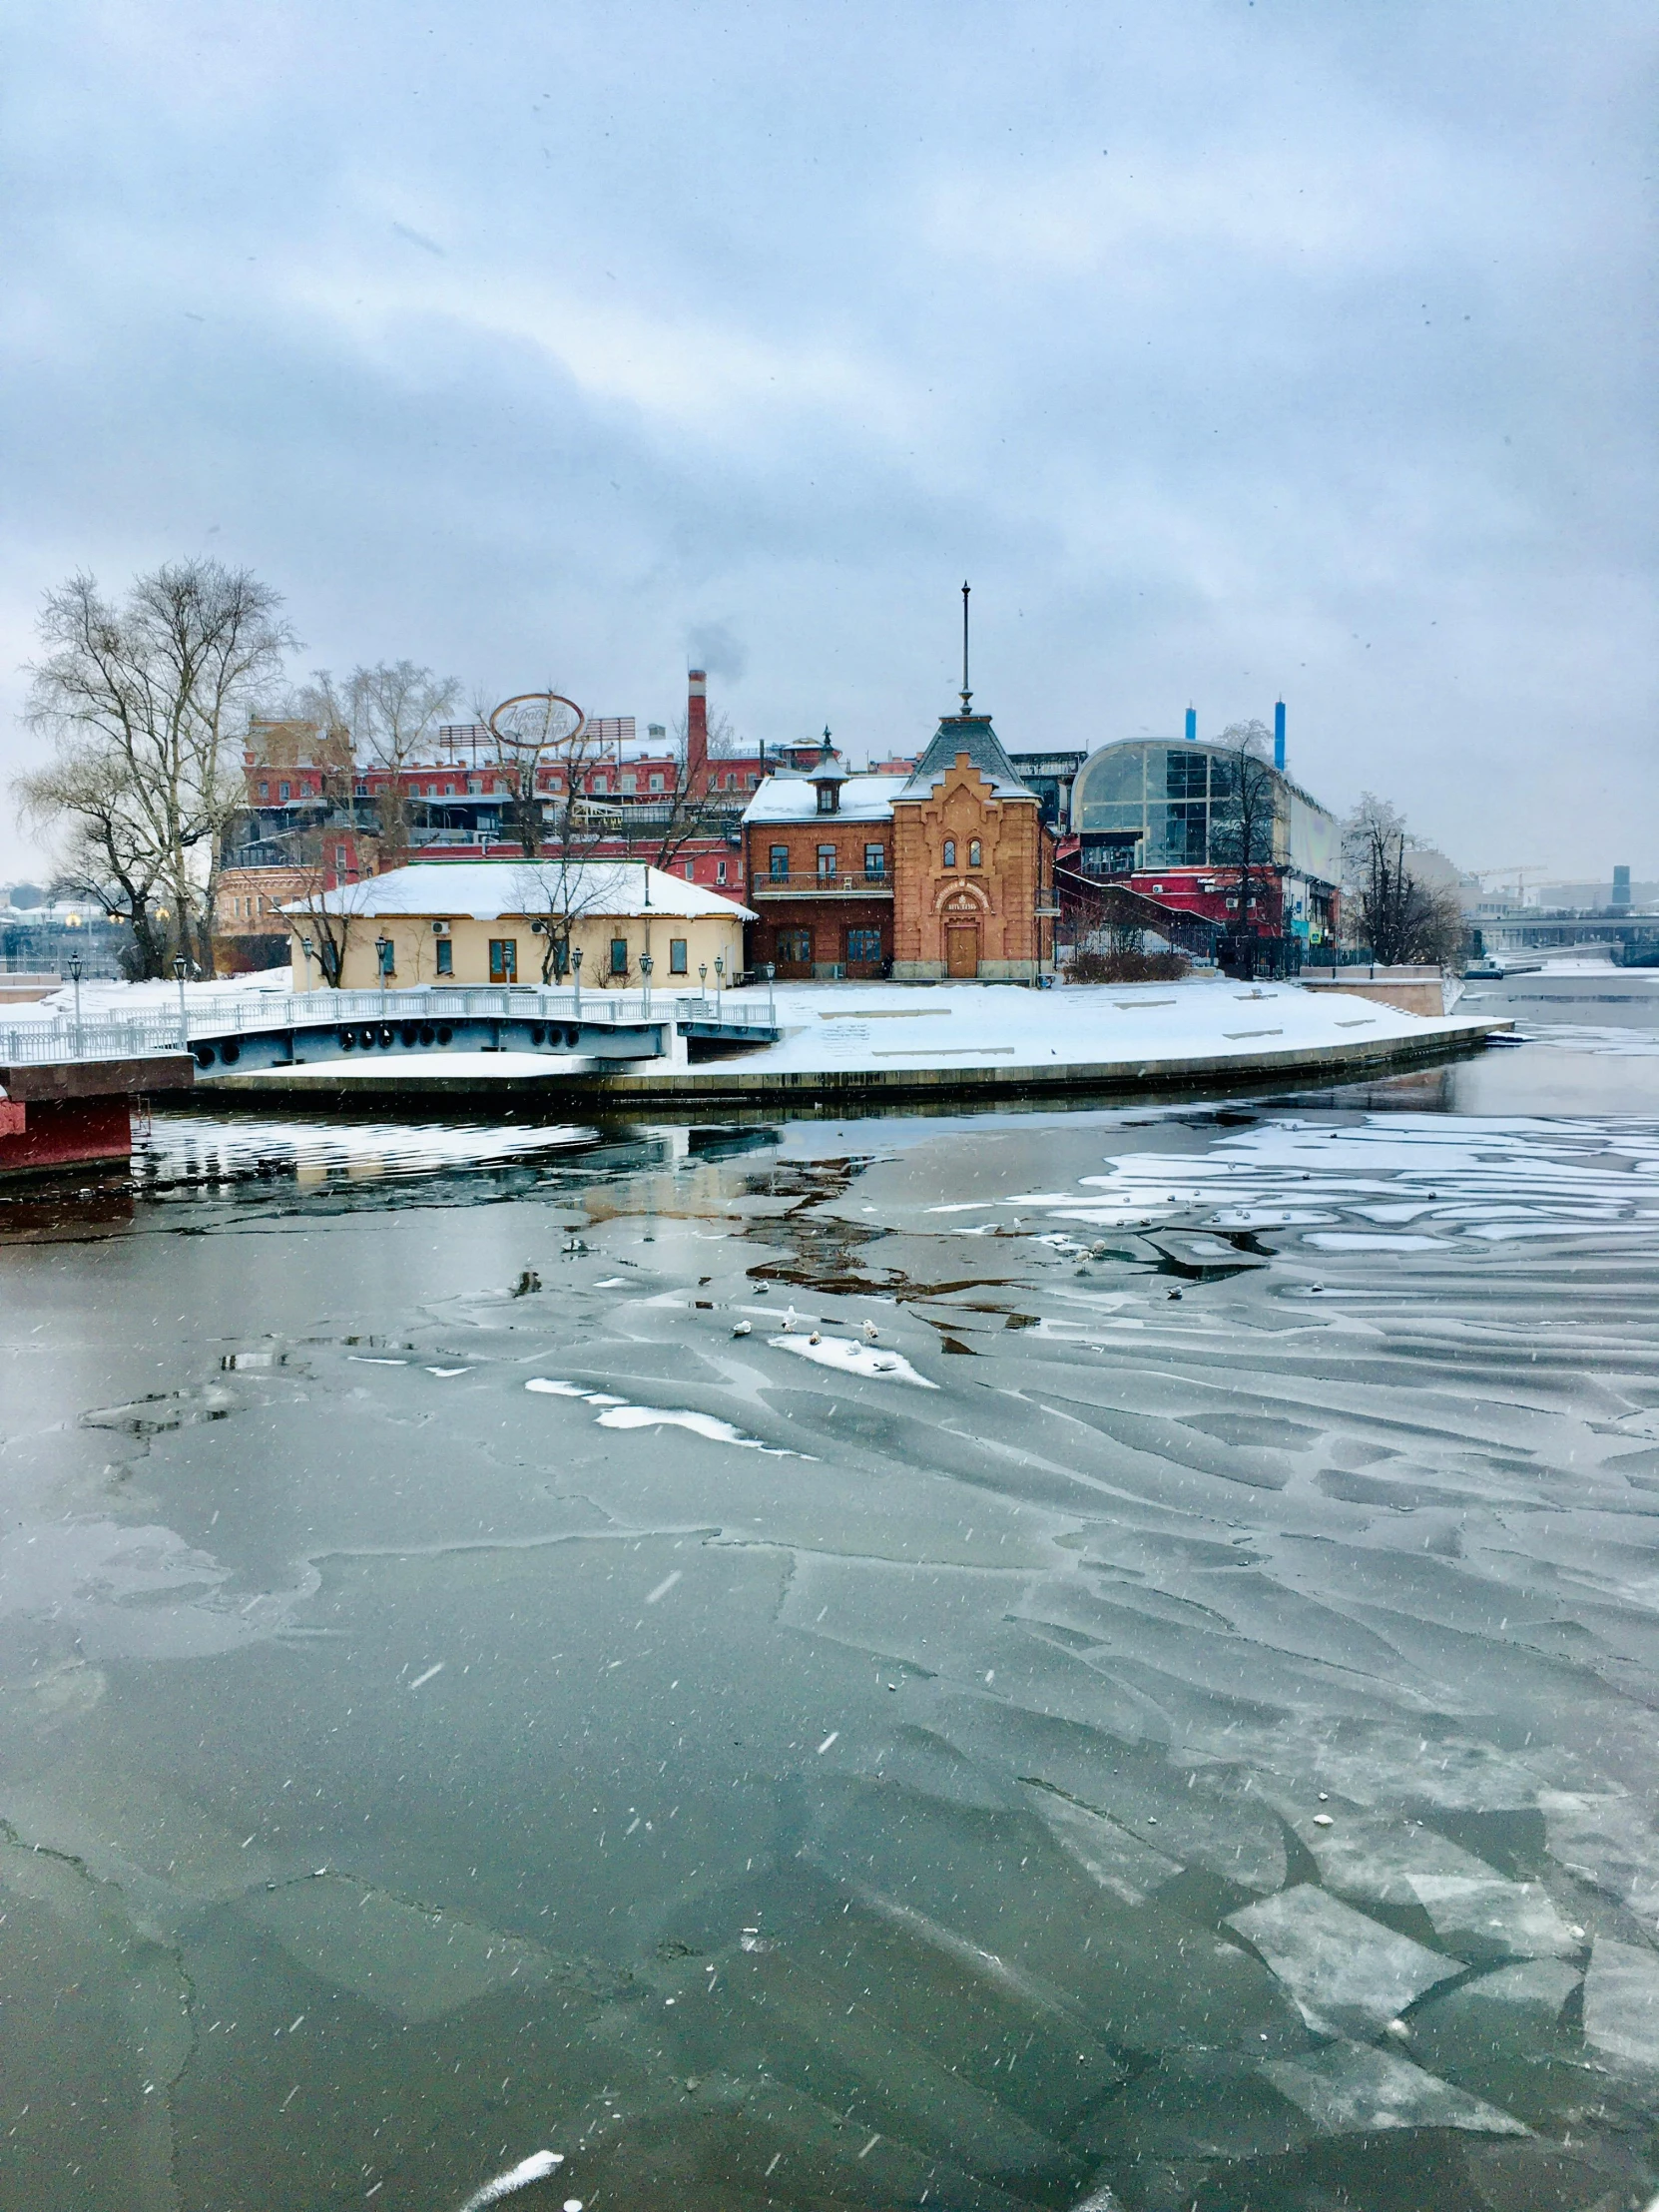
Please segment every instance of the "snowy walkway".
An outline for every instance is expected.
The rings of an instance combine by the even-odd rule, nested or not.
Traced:
[[[1123,1088],[1238,1075],[1373,1069],[1468,1047],[1508,1019],[1422,1018],[1344,993],[1205,977],[1164,985],[1061,987],[1043,992],[1003,985],[791,984],[775,989],[779,1042],[697,1061],[688,1069],[641,1063],[616,1072],[587,1061],[552,1066],[535,1055],[458,1053],[421,1062],[340,1063],[234,1076],[212,1086],[244,1092],[341,1090],[365,1093],[483,1091],[506,1081],[642,1101],[800,1095],[815,1088],[884,1092],[1022,1089],[1044,1086]],[[767,1007],[763,988],[725,993],[727,1010]]]

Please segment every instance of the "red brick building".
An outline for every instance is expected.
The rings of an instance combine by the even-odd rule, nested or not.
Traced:
[[[773,775],[745,812],[747,896],[760,917],[750,933],[751,965],[773,964],[782,978],[889,975],[911,981],[945,979],[1031,981],[1053,965],[1053,836],[1043,823],[1040,800],[1015,773],[986,716],[945,717],[921,760],[908,775],[849,775],[828,745],[811,771]]]

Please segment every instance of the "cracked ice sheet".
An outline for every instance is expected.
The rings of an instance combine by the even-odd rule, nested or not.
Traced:
[[[272,1936],[322,1982],[348,1989],[406,2021],[434,2021],[487,1993],[519,1983],[531,1989],[554,1973],[556,1963],[534,1943],[495,1933],[456,1913],[418,1907],[349,1880],[323,1876],[249,1895],[241,1909],[257,1929]]]
[[[1597,1936],[1584,1982],[1584,2031],[1587,2040],[1608,2057],[1648,2075],[1659,2076],[1659,1954],[1649,1947]]]
[[[1312,1885],[1301,1885],[1230,1916],[1227,1924],[1249,1939],[1291,1991],[1308,2022],[1318,2032],[1331,2033],[1335,2026],[1374,2033],[1383,2028],[1426,1989],[1463,1971],[1461,1960],[1443,1956],[1358,1913]]]
[[[1083,1193],[1101,1193],[1101,1202],[1081,1215],[1066,1194],[1021,1194],[999,1199],[997,1205],[1115,1227],[1197,1213],[1217,1228],[1294,1228],[1303,1209],[1337,1207],[1355,1218],[1356,1230],[1312,1231],[1304,1242],[1326,1250],[1430,1250],[1461,1236],[1569,1235],[1617,1226],[1645,1235],[1653,1198],[1652,1172],[1659,1161],[1659,1131],[1634,1125],[1611,1133],[1597,1122],[1457,1118],[1387,1114],[1336,1130],[1280,1116],[1218,1142],[1204,1158],[1175,1160],[1135,1151],[1112,1158],[1109,1173],[1081,1176]],[[1383,1237],[1357,1226],[1387,1218],[1411,1220],[1417,1235]]]
[[[462,1321],[484,1364],[462,1382],[316,1355],[310,1396],[151,1440],[143,1511],[101,1505],[101,1520],[169,1528],[231,1580],[132,1590],[138,1606],[241,1606],[250,1593],[300,1590],[292,1564],[324,1532],[334,1555],[279,1637],[178,1664],[72,1665],[50,1644],[5,1709],[8,1756],[114,1766],[116,1749],[188,1778],[216,1822],[191,1881],[205,1897],[239,1890],[237,1805],[262,1806],[248,1873],[287,1877],[266,1834],[295,1800],[275,1795],[293,1768],[326,1784],[316,1864],[350,1841],[369,1886],[423,1914],[440,1902],[532,1940],[544,1901],[646,1974],[656,1940],[782,1910],[820,1778],[891,1776],[906,1823],[917,1800],[1003,1814],[1012,1794],[1095,1898],[1131,1911],[1114,1874],[1175,1940],[1160,1956],[1177,1985],[1217,1880],[1273,1889],[1285,1879],[1281,1807],[1305,1839],[1321,1788],[1389,1818],[1460,1809],[1470,1850],[1500,1810],[1542,1808],[1553,1855],[1634,1900],[1656,1853],[1637,1808],[1650,1775],[1651,1489],[1659,1471],[1651,1303],[1639,1240],[1551,1275],[1550,1249],[1485,1248],[1443,1211],[1450,1256],[1306,1256],[1292,1239],[1247,1282],[1205,1285],[1167,1308],[1152,1258],[1095,1274],[1141,1332],[1103,1352],[1004,1329],[1004,1308],[1049,1314],[1075,1263],[1020,1237],[948,1257],[924,1236],[876,1239],[854,1256],[872,1282],[893,1253],[976,1357],[936,1360],[899,1282],[881,1329],[940,1378],[938,1393],[875,1388],[728,1336],[756,1259],[808,1267],[827,1209],[734,1250],[657,1241],[637,1291],[668,1303],[562,1297],[535,1211],[513,1203],[418,1223],[363,1219],[328,1245],[330,1302],[412,1359],[454,1365]],[[247,1301],[245,1262],[170,1302],[162,1278],[102,1267],[87,1287],[107,1325],[96,1389],[58,1377],[40,1418],[202,1381],[175,1368],[173,1313]],[[906,1122],[902,1143],[947,1180],[1025,1148],[995,1191],[1037,1195],[1137,1140],[1090,1125],[1088,1152],[1058,1124],[921,1141]],[[815,1471],[649,1431],[621,1435],[520,1386],[539,1368],[626,1401],[688,1407],[821,1455]],[[260,1266],[258,1329],[314,1328],[315,1273],[289,1264],[312,1238],[272,1236]],[[1378,1208],[1428,1205],[1426,1174],[1388,1167],[1335,1213],[1374,1228]],[[1618,1130],[1529,1138],[1535,1165],[1550,1147],[1637,1177]],[[937,1303],[938,1280],[1005,1276],[995,1313]],[[864,1298],[812,1287],[792,1295],[834,1329],[856,1329]],[[163,1876],[179,1827],[142,1821],[129,1853]],[[1232,1137],[1165,1121],[1154,1137],[1199,1162]],[[852,1836],[868,1857],[900,1817],[875,1795]],[[205,2142],[245,2116],[241,2068],[201,2130]],[[529,1259],[555,1288],[509,1304],[504,1291]],[[682,2080],[660,2137],[684,2148],[692,2120]],[[1074,1894],[1043,1866],[1033,1911]],[[470,2035],[505,1989],[451,2015]],[[294,1982],[310,1973],[276,1942],[264,1956]],[[1065,1790],[1070,1835],[1032,1802]],[[713,1853],[733,1892],[704,1906]],[[19,1632],[35,1629],[25,1552]],[[880,1173],[847,1186],[854,1219]],[[694,1850],[665,1855],[713,1807]],[[903,1628],[903,1665],[872,1663]],[[66,1836],[44,1792],[43,1841]],[[361,2039],[336,2074],[361,2079]],[[197,1274],[224,1248],[188,1247]]]
[[[1301,1840],[1317,1861],[1324,1884],[1346,1898],[1400,1906],[1421,1905],[1438,1936],[1456,1950],[1472,1945],[1475,1955],[1495,1951],[1523,1955],[1568,1955],[1581,1947],[1540,1884],[1508,1882],[1496,1870],[1419,1822],[1343,1817],[1324,1829],[1305,1816],[1296,1823]]]
[[[1378,2129],[1441,2127],[1492,2135],[1527,2135],[1530,2131],[1512,2116],[1441,2081],[1390,2051],[1340,2041],[1299,2060],[1268,2060],[1260,2070],[1326,2134],[1367,2133]]]

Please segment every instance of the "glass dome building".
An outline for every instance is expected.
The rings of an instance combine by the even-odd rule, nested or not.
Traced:
[[[1085,876],[1126,881],[1130,887],[1234,928],[1240,925],[1241,809],[1239,756],[1230,748],[1172,739],[1137,739],[1108,744],[1092,754],[1078,773],[1071,793],[1071,827],[1077,841],[1071,863]],[[1293,935],[1316,945],[1335,937],[1340,876],[1340,829],[1334,817],[1284,774],[1263,763],[1251,772],[1265,781],[1268,805],[1251,853],[1256,926],[1263,933]]]

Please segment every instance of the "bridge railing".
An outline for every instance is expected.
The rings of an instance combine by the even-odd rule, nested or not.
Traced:
[[[197,1040],[291,1029],[415,1023],[430,1026],[458,1020],[568,1021],[622,1028],[676,1019],[742,1029],[771,1027],[765,1006],[733,1001],[724,994],[658,990],[653,992],[493,985],[292,993],[248,992],[187,995],[182,1008],[161,1006],[123,1017],[89,1017],[77,1023],[71,1012],[0,1026],[0,1066],[143,1058],[181,1052]]]

